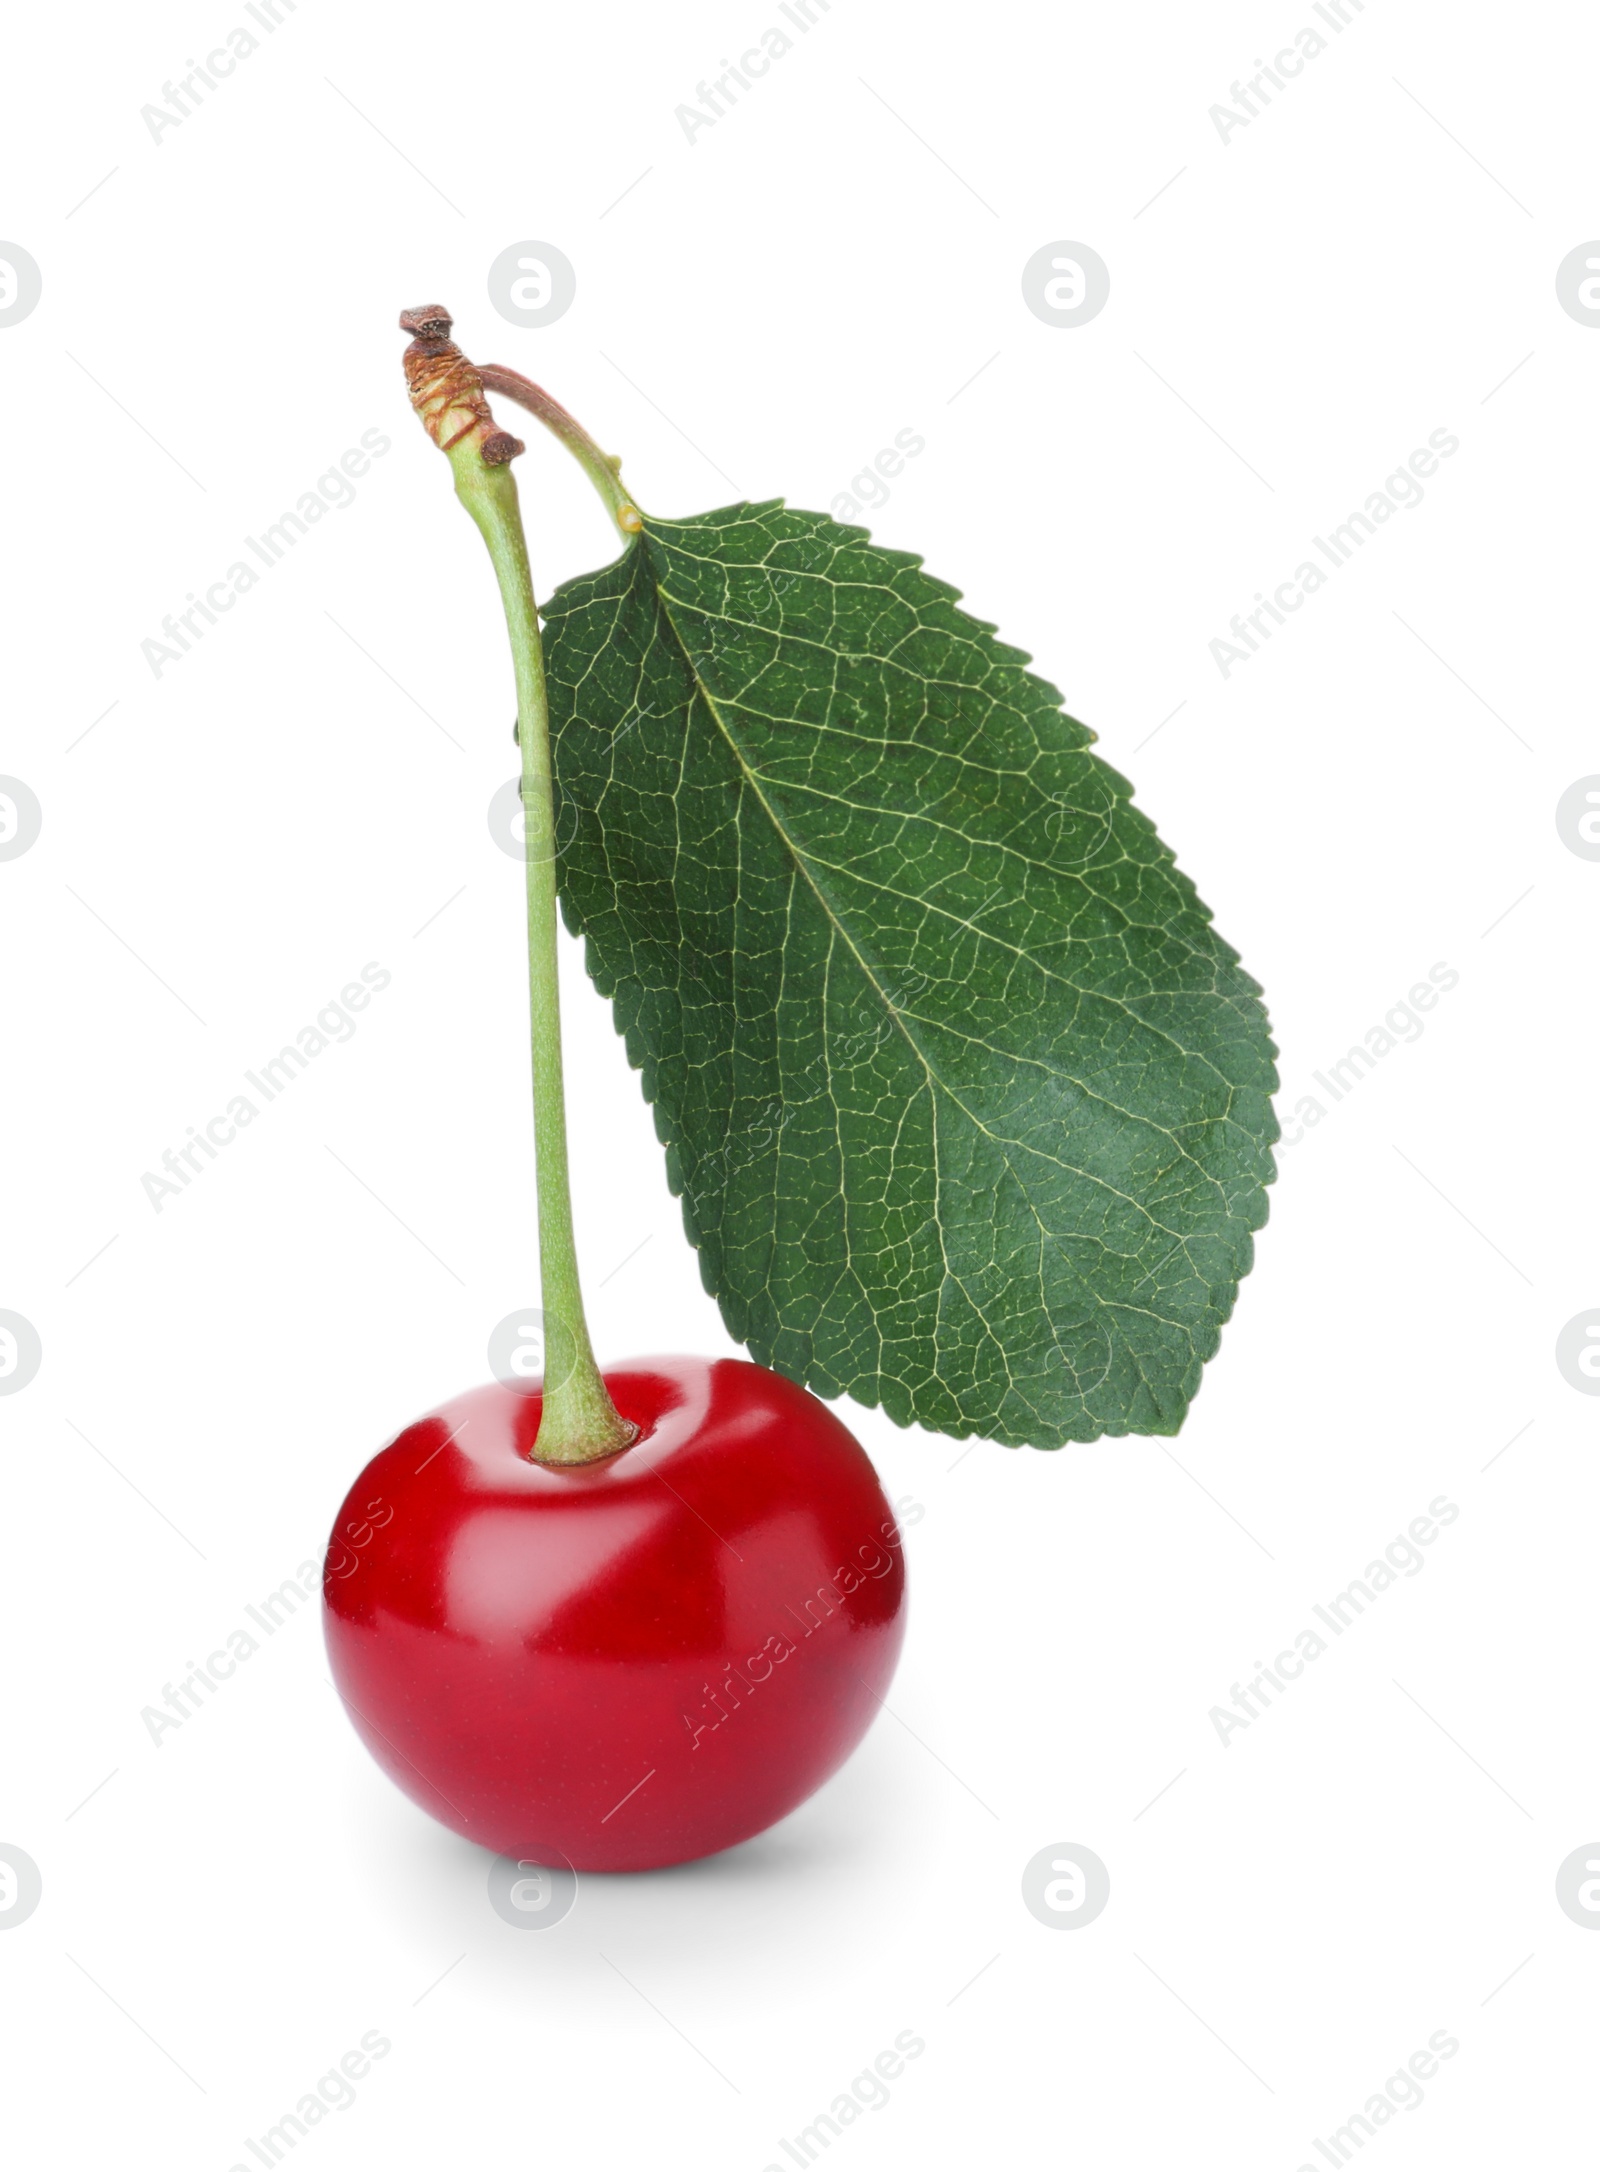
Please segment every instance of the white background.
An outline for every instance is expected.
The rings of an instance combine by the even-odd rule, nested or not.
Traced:
[[[1297,2168],[1438,2030],[1460,2050],[1363,2151],[1390,2166],[1539,2164],[1587,2148],[1598,1939],[1556,1906],[1556,1867],[1597,1833],[1594,1406],[1557,1371],[1557,1331],[1600,1298],[1592,1126],[1595,865],[1563,846],[1555,802],[1600,763],[1595,713],[1596,332],[1557,306],[1556,265],[1595,234],[1592,16],[1374,1],[1337,37],[1304,0],[1249,7],[966,11],[840,0],[733,110],[688,143],[673,109],[780,17],[778,4],[417,12],[304,0],[197,112],[154,142],[139,109],[247,17],[243,2],[12,15],[1,234],[42,266],[42,302],[1,334],[7,773],[39,796],[42,837],[1,869],[8,1046],[2,1304],[38,1328],[43,1366],[0,1410],[6,1543],[2,1838],[41,1866],[43,1903],[0,1940],[5,2109],[20,2161],[226,2170],[370,2029],[393,2050],[295,2152],[296,2165],[765,2166],[903,2030],[927,2048],[827,2161]],[[894,1496],[911,1498],[912,1627],[892,1707],[837,1780],[777,1830],[719,1860],[649,1877],[587,1879],[561,1927],[529,1936],[489,1910],[485,1856],[426,1820],[368,1762],[331,1692],[309,1607],[158,1749],[139,1714],[321,1545],[345,1485],[397,1426],[484,1375],[489,1327],[535,1293],[518,866],[490,839],[485,808],[512,769],[510,682],[486,560],[403,396],[399,308],[447,302],[467,351],[535,374],[619,452],[641,502],[668,515],[768,493],[824,509],[903,427],[927,439],[870,525],[960,585],[1092,723],[1267,991],[1283,1054],[1284,1112],[1437,961],[1460,974],[1425,1026],[1285,1152],[1256,1266],[1182,1437],[1034,1454],[908,1434],[847,1409]],[[564,960],[580,1239],[601,1356],[725,1348],[621,1048],[571,949]],[[140,1181],[371,959],[393,984],[289,1092],[157,1215]],[[1224,679],[1207,646],[1439,428],[1461,449],[1259,653]],[[1208,1714],[1440,1494],[1460,1516],[1267,1715],[1222,1743]],[[371,428],[392,441],[357,491],[159,678],[140,647]],[[560,449],[540,439],[518,466],[540,589],[612,555],[607,521]],[[489,306],[487,266],[521,239],[554,242],[577,267],[577,302],[548,330],[517,330]],[[1023,306],[1022,264],[1061,237],[1104,256],[1112,297],[1091,325],[1052,328]],[[1090,1927],[1046,1928],[1021,1903],[1022,1866],[1059,1840],[1103,1856],[1112,1899]],[[1311,23],[1329,47],[1226,144],[1207,110]]]

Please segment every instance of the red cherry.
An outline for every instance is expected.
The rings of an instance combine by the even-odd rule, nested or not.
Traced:
[[[743,1360],[641,1360],[603,1376],[618,1410],[640,1429],[634,1444],[599,1463],[551,1468],[529,1459],[541,1416],[539,1392],[495,1384],[474,1389],[410,1426],[368,1464],[339,1511],[324,1570],[325,1628],[334,1677],[358,1733],[396,1784],[444,1824],[505,1856],[592,1871],[642,1870],[698,1858],[752,1837],[795,1808],[838,1768],[865,1732],[892,1677],[905,1626],[904,1571],[899,1531],[870,1461],[826,1406],[785,1378]]]

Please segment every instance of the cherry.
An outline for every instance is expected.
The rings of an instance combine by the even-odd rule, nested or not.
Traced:
[[[485,540],[500,589],[516,678],[523,806],[537,1206],[546,1366],[543,1382],[480,1386],[410,1426],[368,1464],[340,1509],[324,1565],[325,1624],[334,1677],[359,1734],[396,1783],[445,1824],[504,1855],[587,1871],[667,1866],[726,1848],[761,1831],[815,1791],[860,1740],[891,1677],[903,1632],[904,1573],[898,1531],[871,1464],[844,1426],[798,1384],[743,1360],[655,1359],[601,1374],[586,1327],[572,1220],[560,1035],[554,799],[542,647],[511,460],[524,448],[494,423],[481,374],[451,340],[449,312],[433,304],[401,316],[414,338],[404,358],[412,404],[451,465],[458,496]],[[550,424],[590,473],[625,538],[641,522],[616,469],[569,416],[513,371],[486,373]]]
[[[325,1566],[325,1626],[335,1679],[358,1732],[391,1779],[444,1824],[505,1856],[583,1870],[638,1871],[701,1857],[755,1835],[797,1806],[838,1768],[865,1732],[891,1679],[904,1630],[904,1570],[897,1525],[869,1460],[842,1422],[788,1379],[743,1360],[646,1359],[605,1373],[606,1390],[638,1438],[603,1460],[556,1468],[531,1460],[541,1417],[541,1394],[495,1383],[472,1390],[409,1426],[367,1465],[342,1507]]]

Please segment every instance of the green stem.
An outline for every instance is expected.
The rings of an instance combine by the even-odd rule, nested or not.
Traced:
[[[524,815],[530,1011],[540,1261],[546,1348],[542,1409],[533,1455],[540,1463],[579,1466],[628,1447],[638,1430],[617,1412],[595,1361],[583,1307],[572,1220],[559,1016],[555,829],[547,696],[537,616],[516,485],[508,460],[521,446],[495,429],[470,364],[436,327],[438,312],[407,359],[414,404],[451,462],[457,494],[485,540],[497,577],[514,662]]]
[[[586,473],[626,538],[632,538],[642,527],[642,514],[620,481],[619,460],[605,454],[578,421],[541,387],[512,369],[496,365],[483,365],[478,373],[485,389],[511,399],[536,417],[569,451]]]

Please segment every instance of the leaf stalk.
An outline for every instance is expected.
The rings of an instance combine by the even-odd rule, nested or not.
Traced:
[[[498,365],[483,365],[478,373],[485,389],[511,399],[536,417],[571,453],[590,480],[627,540],[633,538],[643,526],[642,513],[620,481],[620,460],[604,453],[582,425],[544,389],[514,370]]]

